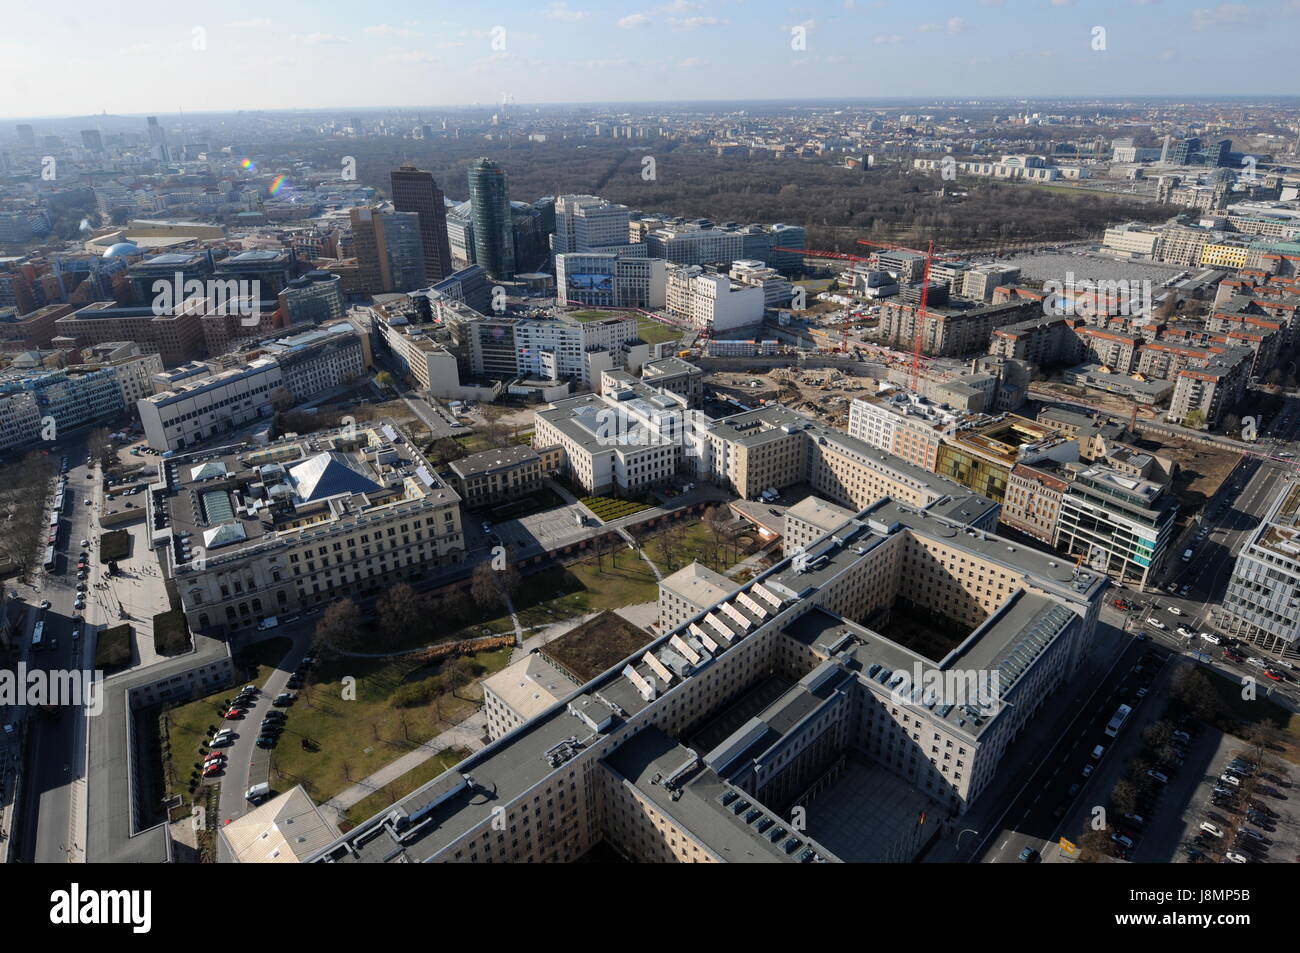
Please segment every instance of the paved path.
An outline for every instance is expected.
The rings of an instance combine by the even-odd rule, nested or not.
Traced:
[[[464,748],[473,752],[483,748],[482,737],[486,730],[486,713],[480,709],[462,722],[442,732],[419,747],[396,759],[326,802],[322,807],[335,812],[341,819],[351,807],[390,782],[404,775],[448,748]]]
[[[624,526],[620,526],[616,530],[622,538],[626,540],[629,546],[633,551],[637,552],[653,572],[658,582],[662,583],[663,578],[658,568]]]

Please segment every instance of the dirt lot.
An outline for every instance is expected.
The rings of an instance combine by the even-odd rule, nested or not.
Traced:
[[[794,409],[809,413],[841,426],[846,426],[850,401],[855,397],[864,397],[876,391],[876,383],[872,378],[847,376],[835,369],[812,369],[796,373],[777,367],[773,370],[748,373],[713,371],[706,376],[706,386],[749,406],[756,406],[765,401],[778,401]],[[752,382],[758,382],[758,386],[750,386]]]
[[[1168,437],[1158,437],[1147,432],[1136,443],[1140,448],[1175,460],[1179,466],[1179,473],[1175,480],[1174,490],[1180,502],[1179,525],[1183,525],[1193,513],[1200,510],[1208,499],[1212,497],[1241,458],[1241,454],[1225,449],[1220,449]]]

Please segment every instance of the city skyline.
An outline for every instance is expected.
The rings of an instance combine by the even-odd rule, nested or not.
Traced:
[[[660,4],[551,2],[536,8],[511,0],[489,8],[442,13],[403,0],[374,9],[320,11],[301,3],[280,4],[272,15],[251,3],[234,4],[218,17],[194,17],[150,0],[119,24],[77,19],[75,3],[52,32],[47,11],[13,10],[7,39],[0,42],[0,115],[12,119],[237,110],[423,108],[503,103],[667,102],[751,100],[884,99],[915,97],[1023,98],[1027,70],[1033,74],[1034,97],[1188,96],[1188,77],[1215,88],[1195,91],[1230,98],[1287,88],[1288,22],[1300,28],[1300,2],[1230,3],[1124,0],[1101,6],[1066,0],[996,0],[908,5],[892,0],[852,0],[807,4],[721,0],[677,0]],[[1251,48],[1253,68],[1200,79],[1227,42]],[[133,67],[179,78],[162,93]],[[102,51],[127,79],[105,82]],[[304,103],[302,91],[315,89],[319,98]],[[99,56],[76,54],[92,44]],[[765,69],[751,68],[763,56]]]

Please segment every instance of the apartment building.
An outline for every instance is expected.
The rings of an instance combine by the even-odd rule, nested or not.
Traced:
[[[1286,659],[1300,659],[1300,485],[1288,482],[1280,484],[1260,523],[1250,531],[1237,555],[1223,600],[1214,612],[1217,625],[1224,632]]]
[[[761,322],[765,305],[765,292],[762,287],[735,283],[726,275],[708,272],[699,266],[670,267],[667,272],[666,305],[669,312],[684,318],[695,328],[717,334]]]
[[[880,501],[799,558],[785,560],[583,684],[547,691],[559,697],[503,736],[319,852],[320,863],[565,862],[604,842],[630,860],[702,862],[912,861],[921,847],[919,813],[941,820],[959,818],[999,775],[1011,744],[1042,710],[1045,699],[1076,675],[1090,650],[1107,581],[1099,574],[889,501]],[[819,820],[818,799],[850,791],[875,791],[870,821],[851,830]],[[921,618],[926,611],[958,633],[939,647],[927,647],[889,638],[891,617]],[[715,718],[774,671],[791,686],[739,727]],[[808,811],[808,829],[791,830],[787,810],[800,794]],[[520,692],[543,694],[525,683]]]
[[[1169,410],[1166,419],[1181,423],[1200,419],[1200,426],[1216,428],[1227,412],[1238,407],[1245,398],[1252,367],[1251,352],[1244,348],[1231,348],[1200,367],[1182,369],[1176,376]]]
[[[112,421],[127,413],[115,369],[105,367],[83,371],[70,369],[12,376],[0,381],[0,449],[11,449],[50,441],[77,428],[95,423]]]
[[[891,394],[864,398],[855,398],[851,403],[847,430],[850,435],[878,449],[887,451],[918,467],[933,471],[937,465],[938,453],[944,434],[954,430],[967,415],[944,407],[920,395],[898,391]]]
[[[882,343],[909,349],[913,347],[919,330],[922,337],[922,350],[926,355],[954,357],[986,352],[994,329],[1042,316],[1040,302],[1015,300],[996,305],[967,305],[936,308],[927,307],[923,317],[917,307],[899,302],[886,301],[881,307],[879,336]]]
[[[541,488],[545,474],[541,455],[530,447],[513,446],[480,452],[451,462],[448,467],[453,476],[453,484],[465,507],[472,508],[504,502],[529,494]]]
[[[770,309],[788,306],[794,293],[794,286],[777,269],[766,265],[762,261],[750,259],[734,261],[728,274],[732,281],[743,286],[760,288],[763,292],[764,307]]]
[[[1131,476],[1104,465],[1093,465],[1078,471],[1062,497],[1054,546],[1071,556],[1082,555],[1086,564],[1121,583],[1145,589],[1166,558],[1173,535],[1178,502],[1160,483]]]
[[[419,579],[430,565],[446,565],[463,560],[465,546],[458,495],[437,476],[411,439],[392,424],[378,423],[256,445],[250,444],[170,458],[166,483],[147,497],[147,515],[152,544],[160,550],[165,574],[174,584],[191,629],[211,634],[247,629],[266,617],[319,607],[342,596],[365,596],[402,579]]]
[[[83,353],[83,363],[69,368],[70,372],[76,373],[107,368],[112,370],[117,382],[123,407],[134,414],[139,400],[155,393],[154,378],[164,370],[160,355],[152,353],[142,353],[139,345],[132,342],[110,342],[89,348],[87,353]]]

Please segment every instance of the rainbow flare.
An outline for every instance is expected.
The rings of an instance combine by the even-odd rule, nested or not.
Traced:
[[[278,193],[282,186],[286,183],[287,179],[285,175],[280,174],[273,179],[268,189],[269,194],[274,195]]]
[[[245,157],[240,163],[241,168],[251,171],[256,171],[255,165],[251,159]]]

